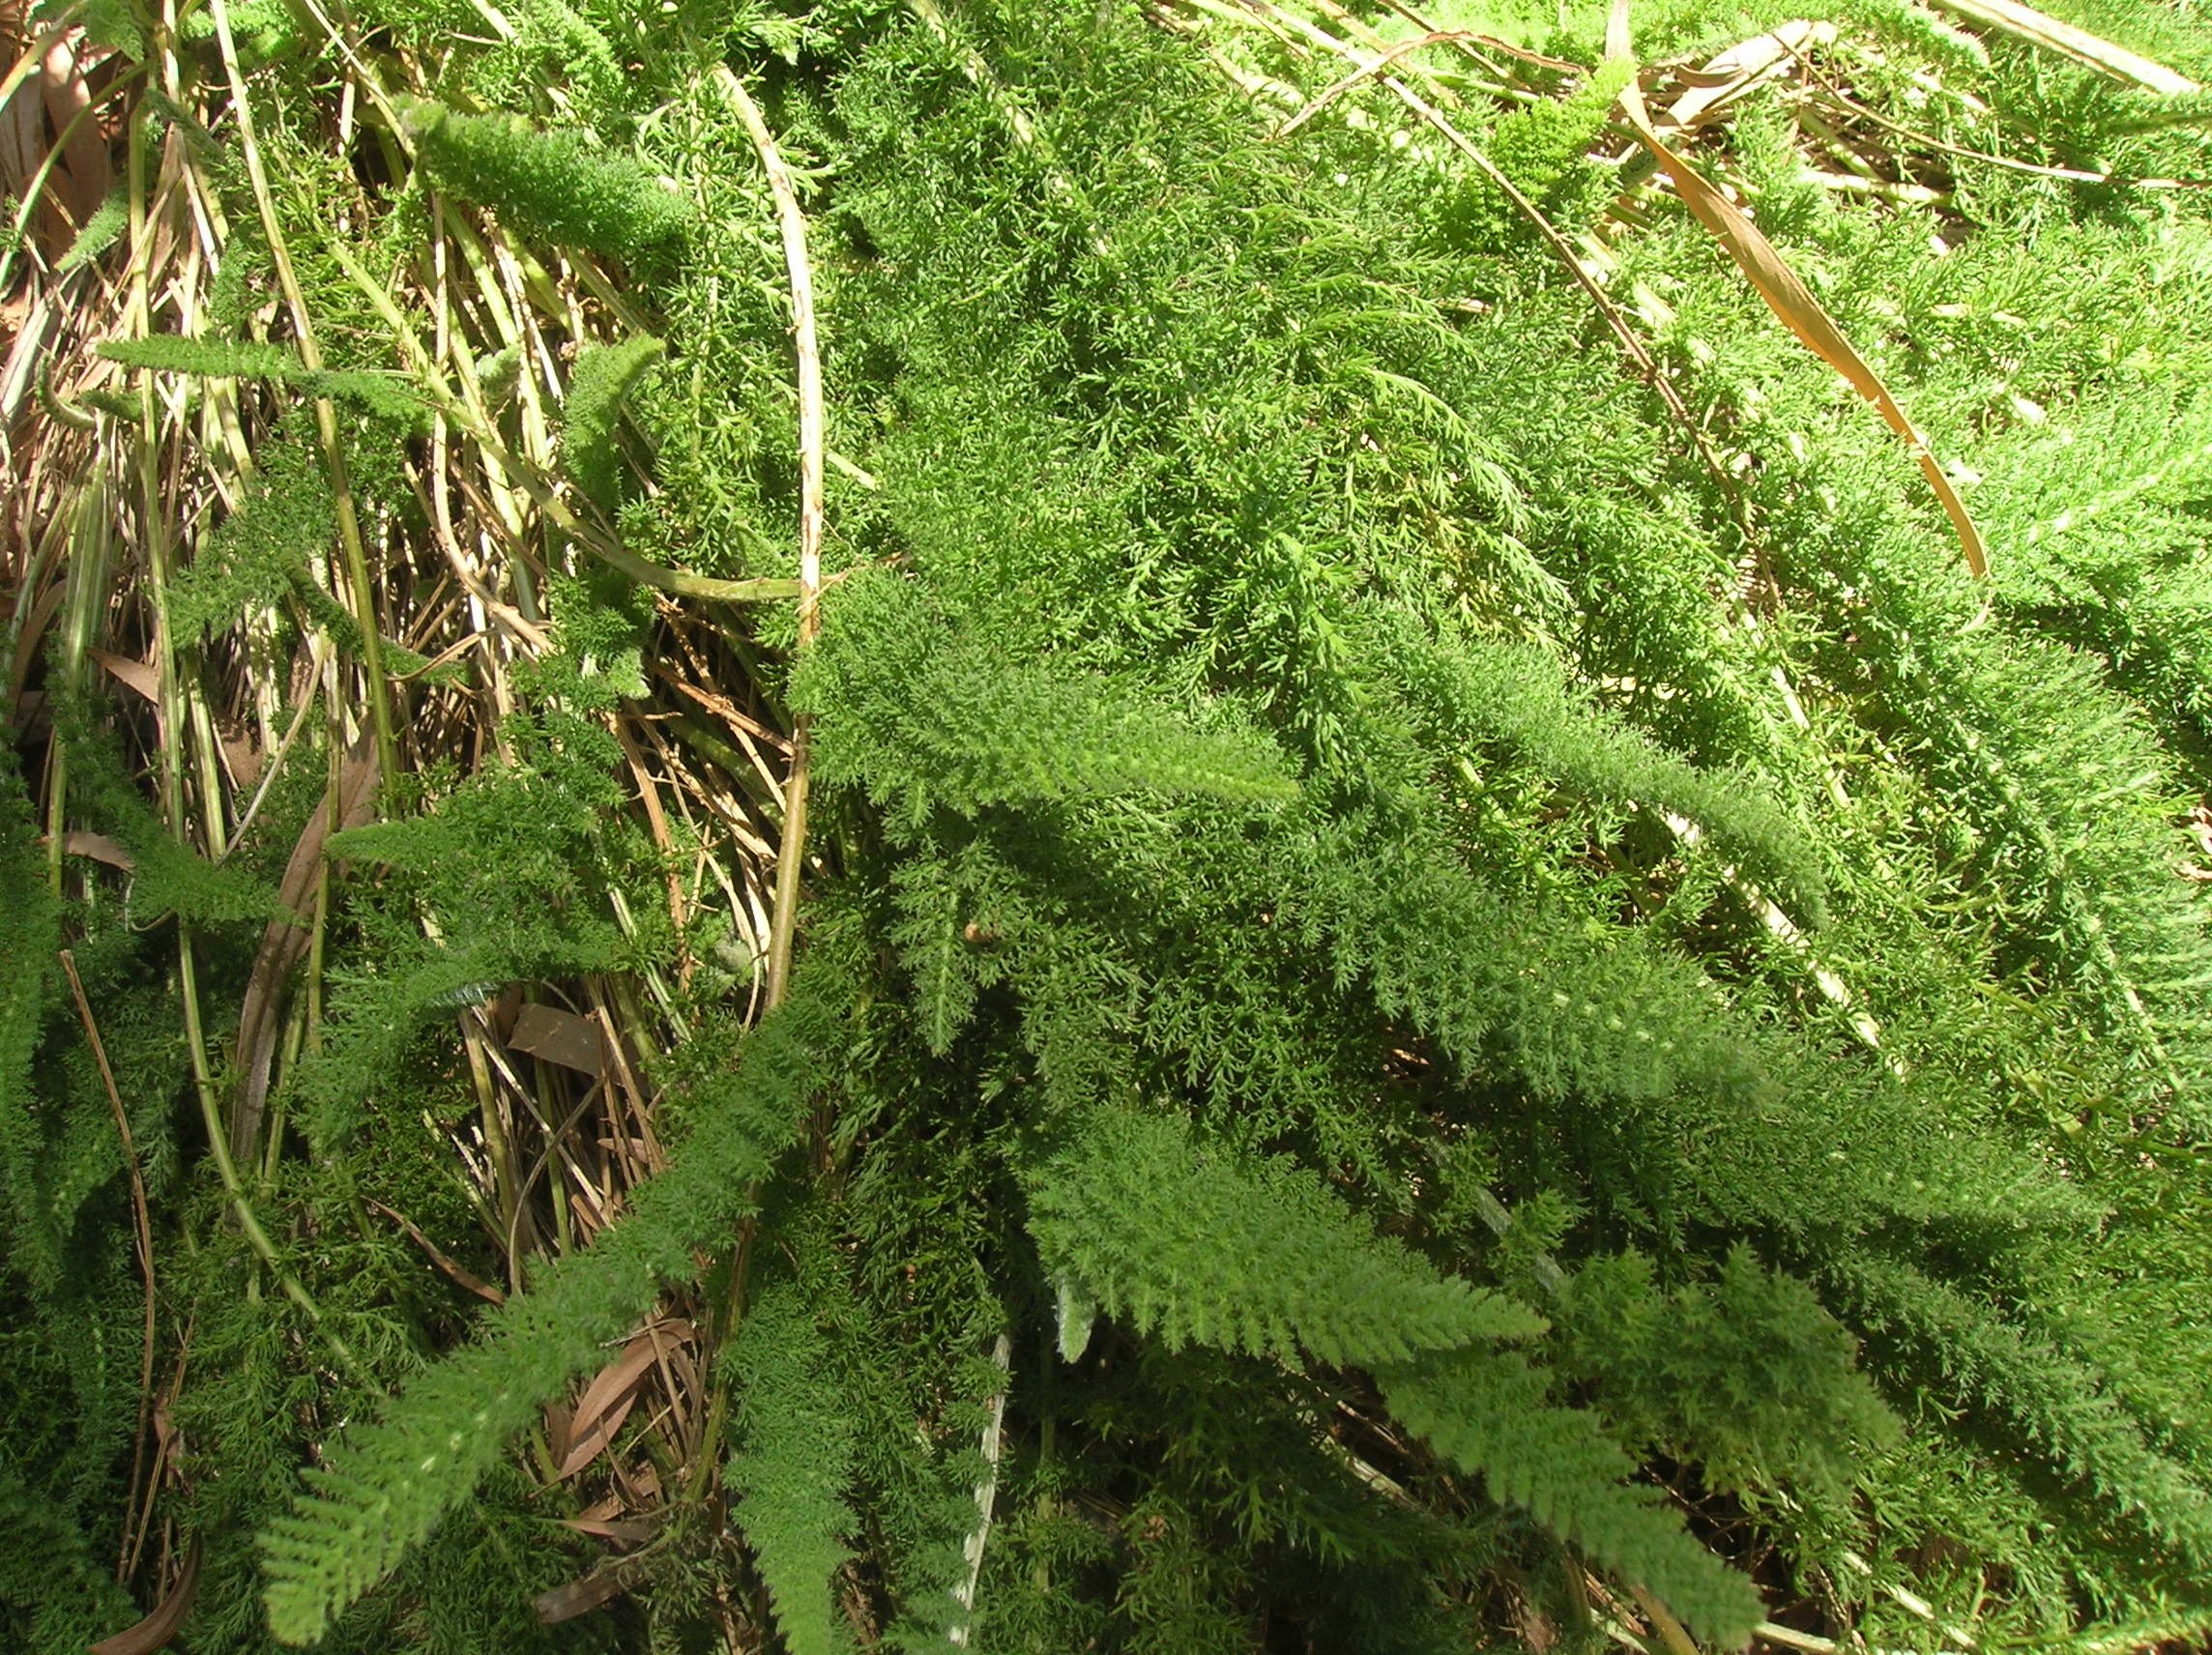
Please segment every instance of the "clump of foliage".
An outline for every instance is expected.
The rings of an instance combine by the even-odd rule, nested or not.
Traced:
[[[431,102],[408,107],[401,128],[415,145],[419,163],[434,187],[463,202],[496,209],[524,233],[642,265],[665,256],[683,239],[691,216],[683,200],[627,157],[601,155],[573,133],[542,133],[514,117],[458,114]]]
[[[73,189],[28,179],[0,280],[57,343],[10,440],[10,750],[0,754],[0,1276],[15,1398],[0,1410],[0,1643],[58,1652],[126,1630],[133,1649],[1405,1651],[1783,1646],[2148,1648],[2212,1632],[2212,1258],[2206,501],[2212,500],[2212,148],[2198,120],[2212,49],[2139,0],[2071,9],[2072,35],[1983,10],[1499,7],[1106,5],[385,0],[332,14],[100,0],[80,40],[118,123],[52,136]],[[1843,337],[1945,469],[1930,475],[1835,373]]]

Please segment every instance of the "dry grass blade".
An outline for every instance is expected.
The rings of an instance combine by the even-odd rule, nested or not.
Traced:
[[[1663,167],[1691,213],[1708,229],[1774,313],[1811,350],[1837,370],[1864,397],[1874,404],[1907,447],[1953,524],[1970,572],[1979,579],[1988,576],[1987,551],[1977,526],[1922,436],[1885,384],[1763,233],[1714,187],[1659,137],[1633,79],[1621,90],[1620,104],[1633,131]],[[1628,0],[1615,0],[1608,30],[1608,56],[1623,58],[1629,55]]]
[[[1658,1599],[1642,1587],[1631,1584],[1631,1594],[1652,1628],[1666,1655],[1700,1655],[1698,1647],[1681,1624]]]
[[[366,1198],[364,1203],[364,1206],[392,1220],[419,1246],[438,1268],[465,1290],[494,1305],[504,1304],[507,1295],[500,1290],[486,1283],[453,1260],[404,1214],[377,1200]]]
[[[391,686],[384,666],[376,604],[358,505],[351,487],[335,407],[327,396],[314,402],[316,424],[332,487],[343,555],[342,573],[360,637],[360,652],[380,775],[388,781],[398,774],[396,740],[393,718]],[[311,310],[297,274],[269,180],[225,0],[212,0],[211,11],[246,170],[268,245],[272,264],[290,315],[301,361],[311,370],[324,365]]]
[[[580,1617],[625,1592],[641,1572],[630,1559],[613,1559],[579,1580],[545,1592],[535,1601],[535,1611],[541,1624],[554,1625]]]
[[[1796,19],[1741,43],[1710,59],[1703,68],[1680,75],[1688,87],[1663,114],[1660,123],[1672,129],[1694,127],[1771,76],[1787,62],[1800,59],[1807,46],[1831,44],[1838,34],[1832,22]]]
[[[658,1529],[659,1524],[652,1518],[620,1519],[580,1516],[561,1520],[562,1525],[574,1531],[608,1541],[616,1546],[633,1547],[649,1541]]]
[[[2118,185],[2146,189],[2202,189],[2212,186],[2212,179],[2197,177],[2124,177],[2105,172],[2029,162],[2013,157],[1959,145],[1901,124],[1848,94],[1796,46],[1790,49],[1833,107],[1854,120],[1866,122],[1901,139],[1914,150],[1940,154],[1972,160],[2023,175],[2103,185]]]
[[[160,705],[159,675],[155,667],[148,663],[127,658],[106,651],[95,649],[87,651],[87,654],[110,674],[117,682],[139,695],[152,705]]]
[[[1557,73],[1581,74],[1586,66],[1540,52],[1492,35],[1471,34],[1463,43],[1463,49],[1470,45],[1496,52],[1528,65]],[[1382,0],[1388,10],[1427,33],[1436,34],[1440,31],[1403,0]]]
[[[1336,99],[1364,80],[1378,74],[1406,55],[1433,44],[1468,43],[1477,38],[1464,31],[1432,31],[1388,47],[1373,61],[1353,71],[1319,94],[1277,130],[1276,137],[1290,136]]]
[[[339,876],[326,854],[329,835],[367,819],[381,773],[523,764],[501,726],[532,700],[514,663],[558,648],[550,585],[586,553],[677,600],[807,599],[819,592],[825,448],[810,309],[801,352],[811,466],[803,580],[714,579],[640,559],[561,491],[548,416],[568,352],[635,309],[604,273],[518,244],[504,226],[433,206],[425,261],[388,260],[361,238],[372,204],[301,163],[296,132],[276,122],[267,81],[239,57],[248,20],[235,4],[218,9],[182,86],[167,64],[176,126],[132,125],[128,233],[82,268],[56,276],[28,239],[0,259],[0,606],[19,736],[65,686],[102,692],[175,833],[218,862],[236,846],[282,863],[277,919],[243,935],[251,952],[228,1080],[213,1064],[189,944],[180,968],[207,1148],[260,1267],[320,1330],[323,1363],[379,1389],[281,1254],[290,1215],[270,1188],[300,1140],[284,1130],[286,1081],[323,1044],[327,922]],[[125,379],[89,351],[102,337],[220,338],[237,330],[337,362],[358,336],[306,304],[333,262],[374,306],[404,373],[437,421],[428,450],[398,455],[420,513],[361,508],[335,543],[307,550],[311,579],[382,624],[354,644],[279,599],[228,612],[199,640],[169,629],[166,582],[208,555],[211,536],[257,498],[255,459],[280,419],[328,443],[323,411],[274,387]],[[451,1133],[480,1220],[518,1287],[527,1256],[584,1248],[665,1159],[651,1060],[697,1004],[647,966],[634,983],[542,986],[579,1011],[526,1006],[509,1051],[474,1011],[461,1018],[480,1118]],[[606,715],[626,740],[679,927],[726,890],[742,951],[766,958],[769,875],[789,746],[749,658],[713,621],[663,600],[656,624],[677,637],[742,756],[736,792],[674,763],[655,706],[688,688],[676,655],[645,650],[649,694]],[[44,98],[49,48],[71,49],[76,131],[111,142],[107,102],[146,78],[104,67],[68,19],[32,30],[17,0],[0,0],[0,99],[21,165],[5,215],[79,180]],[[579,1421],[599,1439],[652,1436],[660,1465],[686,1465],[709,1386],[703,1365],[664,1334],[619,1396],[594,1400]],[[55,885],[110,883],[131,860],[115,840],[73,825],[62,742],[45,772],[45,845]],[[507,1296],[456,1261],[470,1256],[402,1194],[356,1204],[366,1231],[395,1225],[452,1284],[492,1303]],[[380,54],[372,68],[308,0],[346,63],[335,141],[374,145],[385,71],[424,91],[412,67]],[[393,662],[391,748],[380,766],[363,652],[397,644],[436,664],[470,657],[463,678]],[[269,252],[248,282],[269,305],[243,324],[210,314],[210,283],[261,242]],[[203,114],[245,176],[213,181],[179,127],[204,136]],[[486,395],[476,369],[507,349],[521,359],[511,405]],[[152,1616],[112,1647],[153,1649],[173,1631]],[[655,1472],[598,1462],[636,1503]],[[303,217],[293,192],[329,186],[329,212]],[[319,810],[297,769],[331,770]],[[616,922],[637,934],[621,891],[608,892]],[[154,1523],[160,1458],[139,1506]]]
[[[52,44],[44,58],[44,93],[49,120],[61,133],[57,146],[61,157],[57,192],[74,227],[80,230],[106,195],[111,184],[107,141],[90,117],[96,101],[89,80],[93,63],[82,54],[83,37],[78,31]]]
[[[2185,95],[2202,90],[2198,83],[2160,64],[2015,0],[1933,0],[1934,4],[1954,15],[2059,54],[2118,79],[2165,95]]]
[[[1359,74],[1379,73],[1382,85],[1481,172],[1499,190],[1549,247],[1596,308],[1644,380],[1666,407],[1724,498],[1728,500],[1747,539],[1751,538],[1751,528],[1732,476],[1702,425],[1627,318],[1563,235],[1493,160],[1420,93],[1357,48],[1273,5],[1270,0],[1251,0],[1257,20],[1296,32],[1357,66]],[[1430,30],[1440,40],[1452,40],[1446,32]]]

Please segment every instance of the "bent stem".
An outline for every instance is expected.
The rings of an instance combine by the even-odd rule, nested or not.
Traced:
[[[805,221],[791,176],[760,110],[736,74],[720,66],[715,77],[744,126],[760,157],[776,207],[792,294],[799,408],[799,443],[801,481],[799,640],[801,651],[813,641],[819,628],[820,550],[824,522],[825,413],[812,276],[805,237]],[[805,840],[810,769],[811,717],[802,711],[795,717],[791,773],[786,784],[783,833],[779,849],[767,972],[766,1007],[771,1010],[783,1001],[788,987]]]

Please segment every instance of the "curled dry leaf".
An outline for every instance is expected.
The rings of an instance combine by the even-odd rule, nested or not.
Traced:
[[[1659,126],[1682,130],[1696,125],[1774,74],[1805,49],[1833,43],[1838,33],[1833,22],[1793,19],[1719,53],[1700,69],[1678,76],[1687,88],[1662,115]]]

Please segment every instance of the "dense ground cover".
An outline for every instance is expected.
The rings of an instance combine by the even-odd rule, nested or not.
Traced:
[[[766,6],[747,0],[221,0],[0,7],[21,55],[4,89],[7,754],[0,758],[1,1642],[15,1648],[353,1649],[1363,1651],[2194,1646],[2212,1626],[2212,973],[2200,895],[2212,873],[2211,34],[2185,5],[2070,0],[2063,19],[1989,0],[1459,8],[1291,0]]]

